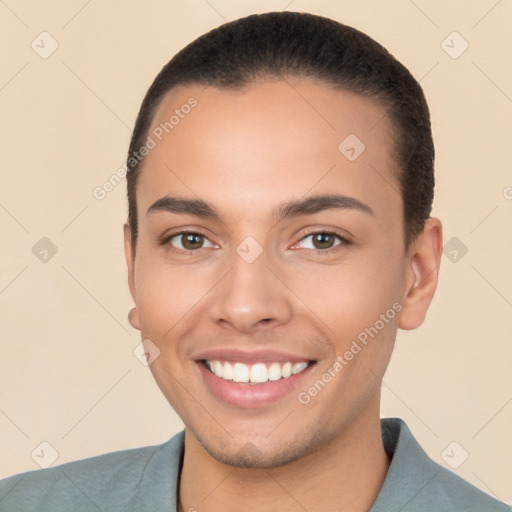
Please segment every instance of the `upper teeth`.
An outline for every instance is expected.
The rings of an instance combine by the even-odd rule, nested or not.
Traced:
[[[215,375],[224,379],[240,383],[264,383],[268,381],[276,381],[282,378],[287,378],[301,372],[308,366],[308,362],[304,362],[294,363],[288,362],[281,364],[276,362],[272,363],[267,367],[265,363],[257,363],[253,365],[247,365],[243,363],[235,362],[237,363],[222,362],[218,360],[207,360],[206,363],[209,368]]]

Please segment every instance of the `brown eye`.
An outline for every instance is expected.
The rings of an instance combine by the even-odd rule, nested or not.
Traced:
[[[324,233],[317,233],[319,234],[314,234],[312,239],[314,247],[318,249],[324,249],[333,247],[333,245],[335,241],[334,236]]]
[[[169,239],[170,244],[177,249],[191,251],[203,248],[205,243],[207,240],[205,236],[199,233],[187,232],[182,232],[174,235]]]
[[[324,250],[326,251],[333,248],[338,245],[343,244],[347,245],[350,243],[345,238],[338,234],[333,232],[319,232],[315,233],[311,233],[304,237],[298,244],[303,244],[302,248],[321,251]]]

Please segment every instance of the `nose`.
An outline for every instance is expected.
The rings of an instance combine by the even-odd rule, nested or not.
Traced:
[[[235,253],[232,259],[232,268],[224,278],[219,282],[210,295],[208,309],[211,321],[224,328],[230,328],[242,333],[250,333],[287,323],[292,316],[291,292],[276,276],[276,268],[271,270],[264,251],[255,261],[249,263]]]

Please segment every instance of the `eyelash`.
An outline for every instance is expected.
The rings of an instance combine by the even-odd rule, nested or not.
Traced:
[[[318,230],[313,230],[304,234],[304,236],[299,240],[298,244],[312,235],[318,235],[320,234],[334,236],[340,240],[340,243],[332,247],[325,249],[304,249],[311,253],[324,255],[329,254],[340,246],[346,245],[345,246],[351,245],[350,241],[338,231]],[[168,245],[170,250],[182,253],[188,253],[192,254],[200,252],[203,248],[192,250],[184,250],[173,247],[169,242],[174,238],[181,235],[192,234],[200,236],[208,240],[208,237],[199,231],[189,230],[185,229],[172,234],[164,238],[159,244],[163,246]]]

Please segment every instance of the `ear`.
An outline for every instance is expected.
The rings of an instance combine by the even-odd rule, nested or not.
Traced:
[[[423,323],[437,287],[439,270],[442,253],[442,226],[439,219],[430,217],[426,222],[423,230],[412,244],[407,252],[407,266],[405,279],[406,285],[402,302],[403,308],[401,312],[398,326],[402,329],[409,330],[415,329]]]
[[[123,225],[124,235],[124,248],[128,274],[128,282],[131,295],[136,304],[135,280],[134,278],[135,266],[134,256],[132,241],[132,234],[128,221]],[[136,308],[134,308],[130,311],[129,318],[130,322],[134,328],[139,329],[140,327],[140,322],[138,312]]]

